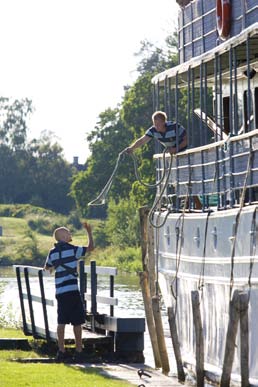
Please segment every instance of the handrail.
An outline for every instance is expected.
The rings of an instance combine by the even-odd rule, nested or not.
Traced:
[[[168,177],[167,183],[167,189],[163,191],[163,183],[157,190],[157,197],[161,194],[165,201],[169,198],[177,197],[181,198],[186,197],[188,190],[187,188],[190,184],[190,197],[200,195],[204,198],[213,195],[218,195],[218,208],[225,207],[225,203],[231,206],[237,205],[244,185],[245,176],[249,174],[246,183],[246,188],[258,187],[258,128],[253,131],[229,138],[229,139],[207,145],[186,150],[175,155],[171,169],[169,171],[162,160],[161,154],[153,155],[157,163],[158,170],[162,172],[165,167],[165,173]],[[240,192],[231,203],[226,203],[225,198],[226,192]],[[251,151],[253,155],[252,162],[248,169],[248,160]],[[216,152],[220,149],[220,160],[216,156]],[[234,164],[232,170],[232,165],[230,161],[230,155]],[[223,184],[216,183],[223,180]],[[231,181],[232,175],[235,178]],[[210,207],[207,203],[206,208]],[[203,169],[205,172],[203,176]]]
[[[13,265],[13,269],[15,270],[17,279],[23,325],[23,330],[26,335],[32,334],[35,338],[43,337],[49,340],[53,337],[53,332],[50,333],[48,321],[48,312],[47,307],[51,307],[55,305],[54,299],[49,299],[45,297],[44,281],[44,277],[50,277],[50,273],[41,267],[22,265]],[[114,316],[114,306],[118,305],[118,299],[114,297],[114,278],[117,274],[117,268],[107,267],[102,267],[96,266],[96,261],[91,261],[90,266],[85,266],[83,260],[81,260],[79,266],[80,292],[86,307],[86,301],[91,301],[91,308],[90,312],[94,316],[98,315],[97,308],[98,303],[109,305],[110,309],[110,316]],[[98,275],[108,275],[110,283],[110,296],[105,296],[97,295],[97,279]],[[44,328],[40,327],[35,320],[39,317],[34,308],[36,302],[42,304],[43,317],[44,323]],[[36,285],[36,295],[34,290],[31,286],[31,275],[35,278],[38,277],[38,282]],[[87,291],[87,276],[89,273],[91,277],[91,282],[90,291]],[[25,305],[28,305],[29,309],[25,307]]]

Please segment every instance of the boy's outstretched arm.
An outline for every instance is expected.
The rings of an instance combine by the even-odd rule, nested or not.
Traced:
[[[90,224],[89,225],[86,221],[85,223],[84,221],[83,226],[86,230],[88,234],[88,239],[87,252],[89,252],[93,250],[94,249],[94,245],[93,240],[92,232]]]

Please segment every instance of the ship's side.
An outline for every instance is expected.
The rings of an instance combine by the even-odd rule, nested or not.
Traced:
[[[232,299],[236,289],[247,295],[248,302],[249,354],[248,364],[250,384],[258,385],[258,276],[257,231],[258,187],[258,25],[258,7],[257,2],[236,0],[230,2],[230,29],[227,36],[222,36],[216,21],[218,2],[197,0],[190,3],[181,10],[179,17],[179,47],[180,63],[177,67],[167,70],[153,78],[155,109],[167,111],[168,118],[186,126],[188,140],[188,149],[171,158],[168,153],[155,155],[158,186],[156,200],[152,210],[151,217],[155,233],[156,267],[159,274],[159,284],[166,306],[173,308],[176,314],[179,340],[184,363],[196,367],[196,340],[192,307],[192,293],[198,290],[204,342],[204,362],[206,374],[221,376],[225,359],[225,351]],[[241,361],[240,328],[239,326],[231,378],[238,381],[241,377]]]

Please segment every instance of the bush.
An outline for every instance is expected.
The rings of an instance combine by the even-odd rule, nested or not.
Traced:
[[[92,260],[96,260],[97,265],[106,266],[117,267],[120,272],[138,272],[142,270],[141,252],[140,248],[129,247],[121,249],[116,247],[112,245],[104,249],[96,249],[91,253],[90,258]]]
[[[121,247],[131,246],[134,247],[139,246],[140,242],[139,235],[140,237],[140,226],[138,209],[135,204],[134,200],[127,200],[123,199],[116,203],[114,201],[110,201],[108,208],[108,218],[106,223],[107,227],[107,233],[109,241],[114,245]]]
[[[107,247],[110,244],[108,240],[108,234],[107,236],[106,226],[104,221],[101,221],[94,229],[94,244],[96,247],[103,248]]]

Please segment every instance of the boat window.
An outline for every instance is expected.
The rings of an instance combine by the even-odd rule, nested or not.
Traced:
[[[246,89],[244,92],[244,124],[245,132],[247,132],[253,129],[254,129],[253,110],[253,106],[252,95],[250,91],[249,93],[249,98],[248,96],[248,92]],[[251,110],[248,112],[249,108]],[[249,118],[250,116],[250,120]]]
[[[238,93],[237,100],[237,123],[236,127],[237,129],[237,133],[235,134],[242,134],[243,132],[243,107],[242,94],[240,93]]]

